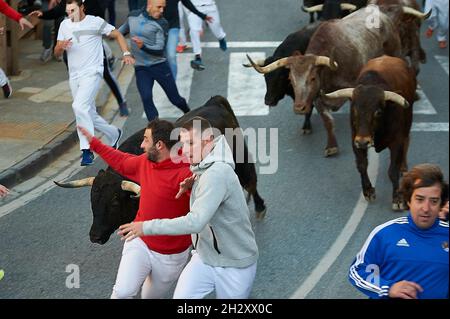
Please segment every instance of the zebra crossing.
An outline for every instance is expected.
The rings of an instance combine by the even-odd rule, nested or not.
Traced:
[[[250,68],[245,68],[241,65],[248,62],[245,54],[249,54],[256,60],[265,59],[266,53],[262,51],[258,51],[244,50],[244,52],[231,52],[229,56],[227,91],[227,97],[234,111],[237,116],[265,116],[269,115],[269,107],[263,103],[266,90],[264,77]],[[194,71],[190,66],[190,62],[195,56],[191,53],[178,54],[178,76],[176,81],[180,94],[189,102],[191,88],[194,75]],[[183,115],[181,111],[171,104],[159,84],[155,83],[154,88],[154,102],[158,109],[160,118],[177,118]],[[419,84],[417,91],[420,99],[414,103],[413,114],[430,115],[434,115],[438,113]],[[228,44],[230,48],[270,48],[278,46],[279,42],[232,42]],[[413,123],[412,131],[448,131],[448,123]],[[448,75],[448,56],[435,56],[435,58]],[[347,103],[335,114],[349,114],[349,103]],[[214,42],[206,42],[201,45],[206,48],[218,48],[218,43]],[[141,116],[145,118],[145,112]]]

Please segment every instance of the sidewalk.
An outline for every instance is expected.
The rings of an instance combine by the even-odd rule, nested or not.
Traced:
[[[20,45],[20,67],[22,71],[19,77],[9,76],[13,90],[13,95],[8,99],[3,99],[3,92],[0,96],[0,183],[10,188],[28,179],[44,168],[71,147],[78,143],[78,139],[75,128],[75,119],[71,105],[72,99],[68,82],[68,74],[64,63],[52,60],[44,64],[39,60],[42,49],[42,40],[22,39]],[[103,81],[96,100],[97,110],[100,114],[111,93],[107,84]],[[120,50],[115,41],[109,41],[110,47],[117,58],[121,56]],[[115,62],[114,75],[118,76],[122,66],[120,61]],[[114,109],[118,111],[117,103]]]

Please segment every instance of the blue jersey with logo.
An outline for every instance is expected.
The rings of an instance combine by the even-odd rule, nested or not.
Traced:
[[[449,236],[449,229],[448,222],[444,222],[437,219],[431,228],[424,230],[417,227],[409,213],[408,216],[395,219],[378,226],[372,231],[350,268],[349,273],[349,282],[371,298],[388,298],[389,289],[395,283],[403,280],[415,282],[423,288],[423,292],[418,292],[418,299],[448,298],[449,280],[449,250],[448,246]]]

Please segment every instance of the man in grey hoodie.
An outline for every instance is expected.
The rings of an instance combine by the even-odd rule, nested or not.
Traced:
[[[119,234],[123,239],[130,240],[138,236],[162,234],[169,235],[192,234],[193,248],[192,257],[180,276],[174,294],[175,299],[202,298],[215,290],[216,298],[248,298],[255,278],[258,254],[258,250],[249,217],[249,212],[243,191],[235,172],[232,152],[224,136],[220,135],[215,138],[210,124],[205,118],[195,117],[183,125],[180,135],[180,141],[183,147],[183,153],[189,161],[195,178],[188,179],[180,185],[180,191],[178,196],[192,186],[190,201],[190,212],[185,216],[172,219],[154,219],[150,221],[126,224],[119,227]]]

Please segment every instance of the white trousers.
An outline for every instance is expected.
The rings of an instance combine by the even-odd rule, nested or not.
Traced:
[[[183,5],[181,1],[177,3],[179,4],[178,5],[179,21],[180,25],[179,38],[179,45],[186,45],[187,41],[185,23],[185,16],[187,17],[190,11]]]
[[[432,13],[429,19],[427,20],[428,26],[436,32],[436,37],[438,41],[445,41],[447,40],[449,24],[449,0],[426,0],[424,12],[428,12],[432,8]]]
[[[213,22],[207,22],[208,25],[215,37],[219,40],[223,39],[226,35],[220,23],[220,19],[218,10],[216,4],[201,6],[196,7],[199,11],[213,18]],[[190,35],[193,48],[193,53],[197,55],[198,54],[200,55],[202,51],[201,49],[200,34],[202,30],[202,26],[203,20],[192,12],[189,12],[188,17],[187,15],[190,31]]]
[[[178,278],[189,257],[190,248],[181,253],[175,254],[161,254],[150,250],[146,244],[139,237],[127,242],[125,242],[116,280],[111,297],[113,299],[134,298],[142,287],[141,296],[144,299],[160,299],[166,297]]]
[[[204,264],[197,253],[194,251],[190,261],[186,266],[180,276],[174,294],[174,299],[199,299],[204,297],[215,290],[217,299],[247,299],[250,294],[256,273],[257,263],[245,268],[221,267],[214,267]]]
[[[8,83],[8,78],[2,69],[0,67],[0,86],[3,86]]]
[[[94,129],[95,129],[105,134],[112,146],[119,136],[118,128],[107,123],[97,112],[95,102],[96,96],[99,89],[103,74],[97,73],[91,75],[85,76],[75,79],[70,79],[69,82],[73,98],[72,106],[76,120],[76,124],[85,128],[94,136]],[[80,150],[85,149],[89,149],[89,144],[86,138],[78,130],[78,135],[80,143]]]

